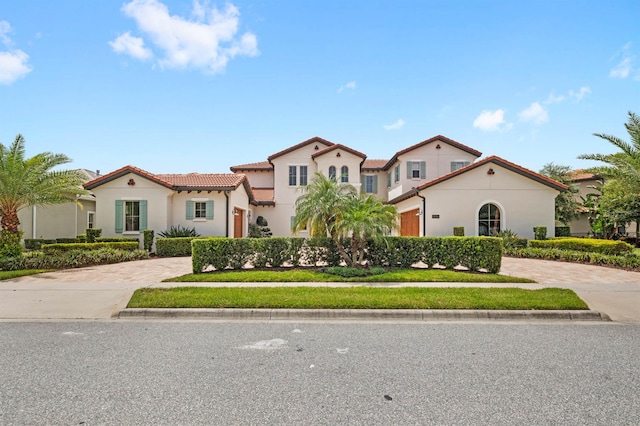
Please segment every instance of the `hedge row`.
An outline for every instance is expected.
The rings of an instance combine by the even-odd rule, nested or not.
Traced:
[[[316,238],[310,239],[281,237],[264,239],[233,239],[218,237],[192,240],[192,265],[194,273],[200,273],[212,267],[217,270],[226,269],[239,269],[249,265],[258,268],[292,266],[314,266],[321,265],[336,266],[340,264],[340,257],[333,241],[327,238]],[[368,266],[405,267],[421,262],[430,267],[438,265],[448,268],[463,266],[473,271],[484,270],[495,274],[501,269],[502,243],[500,238],[484,237],[386,237],[382,239],[370,241],[365,259]],[[349,243],[345,241],[345,246],[348,251]]]
[[[71,251],[90,251],[105,248],[133,251],[139,249],[139,244],[137,240],[135,241],[107,242],[85,243],[59,244],[46,244],[41,247],[42,253],[49,254],[61,253]]]
[[[45,269],[62,269],[82,267],[105,264],[117,263],[148,258],[148,253],[143,250],[122,250],[104,247],[99,249],[89,251],[85,250],[75,250],[64,252],[58,252],[51,254],[46,254],[42,252],[36,252],[26,253],[20,256],[3,258],[0,259],[0,270]]]
[[[600,253],[571,250],[566,250],[554,248],[525,248],[527,249],[511,250],[505,251],[505,255],[513,257],[564,261],[590,264],[600,266],[612,267],[636,271],[640,271],[640,257],[635,255],[609,255]]]
[[[624,242],[620,241],[598,239],[580,238],[560,238],[548,240],[533,240],[529,241],[529,247],[534,248],[554,248],[563,250],[567,250],[597,253],[609,255],[624,255],[632,252],[634,248],[633,246]]]
[[[192,252],[191,241],[197,238],[204,238],[202,237],[176,237],[172,238],[158,238],[156,241],[156,255],[160,257],[172,257],[191,256]]]

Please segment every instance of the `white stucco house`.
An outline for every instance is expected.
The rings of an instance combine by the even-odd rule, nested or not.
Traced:
[[[96,202],[93,194],[78,195],[76,200],[67,203],[43,206],[32,206],[21,209],[18,213],[18,218],[20,222],[20,229],[23,233],[23,239],[42,239],[73,238],[86,233],[86,229],[94,227]],[[84,174],[87,182],[97,177],[98,173],[85,169],[77,169]]]
[[[153,174],[133,166],[126,166],[86,183],[84,187],[92,192],[96,198],[96,228],[102,229],[102,236],[138,236],[146,229],[152,229],[157,233],[178,225],[195,229],[200,235],[213,236],[241,237],[247,235],[248,207],[256,202],[247,178],[241,174],[202,174],[198,173],[180,174]]]
[[[546,226],[549,234],[554,235],[554,202],[558,192],[568,190],[565,185],[496,156],[481,159],[481,152],[441,135],[428,139],[395,153],[390,159],[367,159],[366,155],[346,146],[315,137],[269,156],[266,161],[233,166],[230,171],[247,176],[256,199],[255,205],[250,208],[252,217],[262,216],[267,220],[274,235],[289,236],[295,211],[294,205],[302,187],[318,172],[328,176],[336,176],[343,182],[352,184],[364,192],[373,194],[396,207],[401,216],[400,236],[452,236],[454,227],[464,227],[465,235],[490,235],[495,232],[508,229],[525,238],[534,238],[534,226]]]
[[[247,237],[248,223],[261,216],[266,220],[274,236],[292,236],[291,226],[295,213],[295,202],[302,190],[316,173],[337,177],[341,182],[348,183],[395,206],[401,216],[400,236],[452,236],[454,227],[464,227],[465,235],[488,235],[506,228],[525,238],[534,238],[534,226],[546,226],[551,236],[554,229],[554,201],[557,194],[567,189],[565,185],[496,156],[481,159],[481,152],[443,136],[435,136],[395,153],[390,159],[367,159],[365,154],[346,146],[315,137],[304,141],[271,155],[264,161],[233,166],[228,174],[154,174],[132,166],[127,166],[84,184],[96,196],[96,227],[101,228],[104,236],[121,235],[138,235],[144,228],[160,232],[172,226],[194,227],[203,236]]]

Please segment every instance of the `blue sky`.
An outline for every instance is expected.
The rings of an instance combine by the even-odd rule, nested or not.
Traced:
[[[636,0],[438,1],[234,0],[230,3],[182,0],[57,0],[2,0],[0,7],[0,142],[8,146],[19,132],[25,137],[28,156],[45,151],[64,153],[74,160],[70,167],[93,169],[106,173],[128,164],[156,173],[227,173],[232,165],[263,161],[272,154],[316,135],[358,150],[372,159],[389,159],[396,152],[439,133],[483,152],[483,156],[497,155],[537,172],[548,161],[580,168],[595,164],[575,158],[580,154],[612,152],[612,147],[592,133],[610,133],[628,140],[624,125],[629,110],[640,114],[640,2]]]

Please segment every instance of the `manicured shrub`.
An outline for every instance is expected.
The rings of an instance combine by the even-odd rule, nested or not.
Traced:
[[[148,229],[143,231],[143,249],[147,251],[147,252],[151,252],[152,250],[154,238],[154,231]]]
[[[86,231],[86,242],[89,243],[93,243],[97,241],[95,240],[101,236],[102,229],[96,228],[87,228]]]
[[[94,250],[71,250],[63,252],[60,251],[51,253],[37,252],[33,252],[23,257],[23,262],[22,269],[63,269],[124,262],[126,261],[139,260],[148,258],[148,253],[143,250],[125,250],[108,247],[102,247]]]
[[[545,226],[537,226],[533,228],[535,240],[545,240],[547,237],[547,227]]]
[[[55,243],[64,244],[70,244],[77,243],[79,242],[77,238],[56,238],[55,241]]]
[[[0,236],[0,258],[9,257],[17,257],[21,255],[22,251],[22,246],[20,242],[23,234],[22,232],[12,233],[7,232],[3,231]]]
[[[600,253],[571,250],[567,250],[555,248],[540,248],[530,247],[524,249],[512,250],[506,253],[508,255],[512,257],[550,260],[571,262],[584,263],[601,266],[620,268],[635,271],[640,271],[640,257],[632,254],[624,255],[609,255]]]
[[[156,242],[156,255],[160,257],[174,257],[191,256],[192,252],[192,247],[191,243],[194,239],[202,237],[177,237],[173,238],[158,238]]]
[[[577,251],[598,253],[610,255],[621,255],[631,253],[635,247],[625,242],[620,241],[585,238],[561,238],[559,239],[554,239],[541,241],[537,240],[530,241],[529,245],[533,248],[554,248],[564,250],[570,250]]]
[[[24,239],[25,249],[30,250],[38,250],[41,248],[42,244],[55,244],[57,241],[54,239]]]
[[[556,226],[555,229],[555,237],[570,237],[571,235],[569,226]]]
[[[101,249],[110,249],[126,251],[133,251],[138,249],[138,241],[124,241],[122,242],[107,242],[85,243],[61,244],[46,244],[42,245],[41,249],[44,254],[51,254],[62,253],[70,251],[89,251]]]

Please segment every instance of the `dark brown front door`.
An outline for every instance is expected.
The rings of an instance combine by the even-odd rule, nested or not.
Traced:
[[[240,209],[235,209],[236,213],[237,213],[234,217],[234,238],[242,238],[243,236],[243,224],[244,210]]]
[[[420,226],[419,221],[420,217],[418,215],[419,209],[416,209],[401,213],[401,236],[420,236]]]

